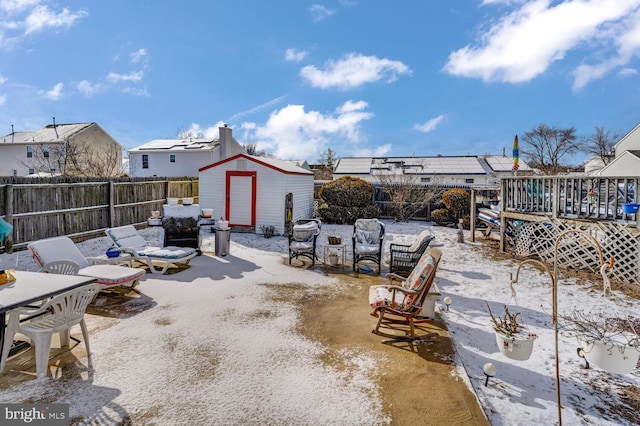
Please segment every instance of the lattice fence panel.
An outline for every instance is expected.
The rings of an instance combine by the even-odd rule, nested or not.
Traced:
[[[618,281],[640,284],[640,232],[638,228],[612,222],[573,222],[557,219],[549,219],[543,222],[526,222],[518,228],[514,249],[517,256],[536,256],[546,263],[553,264],[554,260],[554,248],[555,242],[560,233],[569,229],[578,229],[586,232],[595,238],[601,246],[605,260],[614,257],[616,266],[609,272],[612,279]],[[580,234],[566,234],[559,243],[557,259],[559,267],[564,269],[585,270],[598,273],[600,266],[598,251],[591,240]]]

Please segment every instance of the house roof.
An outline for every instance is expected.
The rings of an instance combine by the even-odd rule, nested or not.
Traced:
[[[314,173],[287,161],[271,158],[255,156],[244,154],[239,154],[229,158],[198,169],[201,172],[239,158],[245,158],[249,160],[286,174],[297,174],[314,176]]]
[[[432,175],[445,174],[485,174],[493,172],[502,172],[511,171],[513,164],[513,159],[509,157],[497,156],[434,156],[430,157],[387,157],[343,158],[339,160],[334,171],[335,174],[369,174],[381,170],[391,171],[397,168],[402,168],[405,174],[428,174]],[[520,162],[520,170],[531,170],[526,163]]]
[[[21,144],[28,143],[44,143],[61,142],[79,132],[96,123],[92,122],[87,123],[83,123],[47,125],[41,129],[34,131],[18,132],[10,133],[2,137],[2,143],[17,143]]]
[[[218,146],[218,139],[188,138],[190,139],[156,139],[129,150],[134,152],[139,151],[145,151],[149,152],[153,151],[157,152],[176,151],[201,151],[210,150]]]

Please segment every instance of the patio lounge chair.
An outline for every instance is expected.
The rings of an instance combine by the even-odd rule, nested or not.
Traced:
[[[316,253],[316,241],[321,229],[321,221],[318,219],[301,219],[296,221],[293,226],[293,230],[289,236],[289,265],[292,259],[302,257],[306,257],[310,259],[313,267],[315,265]]]
[[[434,282],[437,268],[442,254],[440,250],[435,248],[429,248],[421,257],[417,264],[407,278],[392,273],[386,274],[389,284],[385,285],[371,286],[369,293],[369,303],[373,309],[372,316],[378,317],[378,321],[372,333],[397,340],[409,340],[422,339],[428,336],[416,336],[414,324],[432,321],[429,319],[417,318],[421,311],[428,294]],[[382,331],[381,328],[405,333],[402,335],[394,334],[390,332]],[[393,285],[396,280],[400,285]],[[405,330],[408,324],[409,330]]]
[[[384,223],[375,218],[373,219],[357,219],[354,224],[354,229],[352,239],[353,261],[353,271],[356,271],[356,266],[359,262],[366,261],[372,261],[376,263],[378,267],[378,276],[381,272],[382,247],[385,231]]]
[[[148,265],[152,273],[158,272],[154,266],[153,262],[160,263],[162,267],[160,273],[165,274],[170,266],[174,264],[182,264],[187,265],[190,261],[197,253],[196,249],[187,247],[178,247],[170,246],[162,247],[154,246],[142,238],[133,226],[128,225],[115,228],[107,229],[106,233],[121,251],[132,255],[134,259]]]
[[[27,245],[34,259],[41,267],[43,272],[64,273],[71,273],[67,269],[70,265],[64,266],[65,263],[77,264],[77,275],[87,276],[96,278],[102,289],[134,288],[145,274],[143,270],[123,266],[111,265],[92,265],[83,255],[71,239],[67,237],[57,237],[33,242]]]
[[[389,268],[390,272],[406,277],[409,275],[433,239],[435,238],[430,230],[426,229],[420,233],[411,245],[394,244],[390,244],[390,264]]]
[[[70,328],[80,323],[87,353],[90,356],[89,336],[84,318],[85,311],[88,305],[95,297],[102,287],[98,284],[94,283],[74,289],[53,297],[37,307],[33,308],[24,307],[10,311],[3,351],[0,363],[0,373],[4,368],[15,333],[20,333],[30,338],[35,346],[36,368],[37,378],[44,378],[47,374],[52,335],[56,332],[60,333],[61,346],[69,346],[70,340]]]

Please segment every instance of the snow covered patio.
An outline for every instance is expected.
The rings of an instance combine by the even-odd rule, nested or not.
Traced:
[[[137,287],[141,294],[125,298],[102,294],[87,316],[93,353],[91,369],[82,344],[69,351],[52,350],[52,379],[33,380],[32,354],[14,357],[0,378],[1,402],[68,402],[73,423],[133,424],[442,424],[486,424],[476,405],[476,395],[491,424],[552,424],[557,421],[550,283],[547,276],[532,268],[523,268],[515,301],[509,289],[509,273],[516,270],[518,261],[498,258],[495,251],[482,244],[456,243],[456,230],[434,227],[435,243],[444,253],[435,282],[441,292],[439,310],[453,339],[456,352],[451,351],[449,336],[439,320],[428,327],[439,335],[430,344],[382,344],[383,339],[369,333],[376,320],[368,315],[367,286],[384,283],[384,278],[366,274],[352,274],[349,262],[343,271],[328,267],[304,268],[286,265],[287,240],[281,236],[268,239],[252,234],[232,234],[231,255],[220,258],[204,255],[193,259],[190,268],[172,275],[147,275]],[[576,356],[576,338],[561,332],[560,370],[562,379],[563,424],[638,424],[637,411],[640,407],[638,370],[622,376],[584,367],[584,361]],[[624,314],[638,313],[638,300],[625,296],[614,287],[614,296],[602,297],[601,281],[575,277],[561,279],[558,300],[560,312],[598,307]],[[497,313],[504,304],[523,315],[528,326],[538,334],[532,357],[526,361],[511,361],[498,351],[485,302]],[[398,224],[387,221],[386,243],[409,243],[427,226],[421,222]],[[36,270],[27,251],[0,255],[0,267]],[[322,258],[326,235],[342,235],[349,256],[351,226],[323,224],[318,255]],[[103,254],[109,244],[105,237],[77,244],[85,255]],[[495,364],[497,373],[486,386],[482,366],[487,362]],[[446,295],[452,298],[448,313],[441,302]],[[142,231],[152,240],[155,228]]]

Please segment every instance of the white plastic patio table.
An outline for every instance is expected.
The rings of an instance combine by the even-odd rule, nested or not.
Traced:
[[[0,285],[0,356],[1,356],[5,338],[6,316],[7,312],[15,308],[29,304],[33,302],[46,299],[78,287],[95,282],[96,278],[71,275],[67,275],[21,271],[15,271],[16,282]]]

